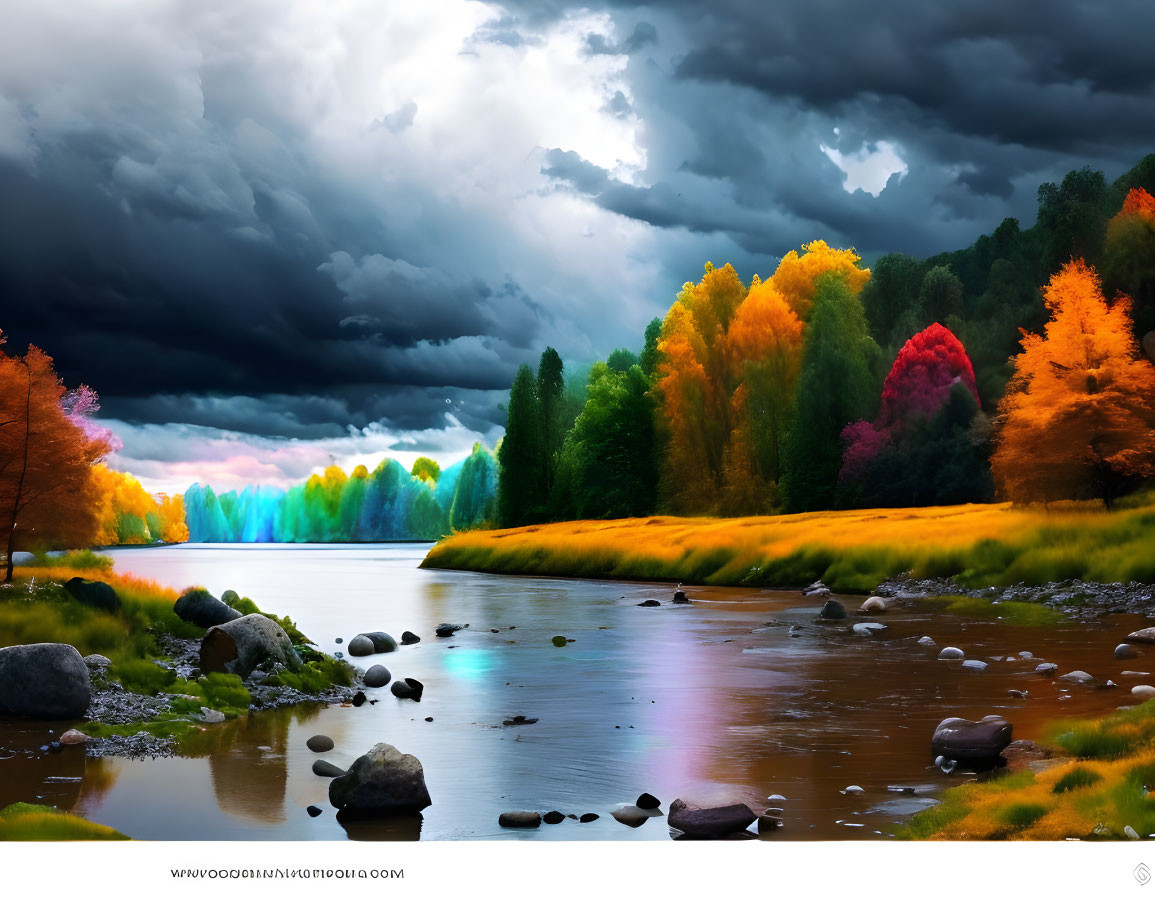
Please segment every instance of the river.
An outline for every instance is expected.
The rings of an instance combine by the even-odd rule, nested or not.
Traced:
[[[794,592],[690,588],[693,605],[673,606],[670,585],[503,576],[419,570],[426,545],[195,545],[113,551],[117,570],[151,577],[176,588],[202,584],[217,595],[232,588],[265,610],[288,616],[325,651],[363,631],[416,632],[423,641],[386,655],[351,660],[364,668],[381,661],[396,677],[415,677],[426,685],[421,702],[394,699],[385,688],[362,708],[330,707],[258,713],[208,733],[207,756],[146,760],[84,757],[76,747],[47,757],[12,743],[47,743],[47,723],[5,723],[0,732],[9,749],[0,765],[0,804],[16,799],[55,803],[140,839],[666,839],[670,833],[663,817],[629,829],[608,814],[648,790],[667,806],[674,798],[765,806],[771,794],[785,795],[784,826],[763,837],[793,839],[879,839],[892,835],[895,822],[965,777],[945,775],[931,764],[930,737],[942,717],[1002,714],[1015,724],[1015,737],[1036,738],[1056,718],[1102,715],[1132,700],[1122,669],[1144,670],[1146,659],[1117,663],[1111,653],[1124,634],[1147,623],[1138,616],[1107,616],[1099,621],[1030,629],[960,616],[924,605],[897,608],[879,617],[890,629],[882,638],[856,637],[846,628],[814,624],[819,604]],[[346,766],[381,740],[421,759],[433,802],[419,821],[339,824],[304,741],[314,734],[328,734],[337,744],[324,758]],[[497,826],[500,812],[519,809],[601,815],[599,821],[512,831]],[[1022,651],[1120,684],[1107,690],[1037,676]],[[935,657],[948,644],[990,664],[979,674]],[[432,630],[441,622],[470,625],[450,639],[437,639]],[[504,726],[514,714],[538,718],[536,725]],[[914,786],[915,796],[889,793],[887,786]],[[636,607],[651,596],[664,602],[661,608]],[[559,649],[550,640],[559,633],[574,641]],[[925,633],[935,638],[936,648],[915,643]],[[862,795],[841,794],[850,784],[863,787]],[[1012,698],[1009,689],[1028,690],[1028,699]],[[306,814],[309,804],[324,809],[317,819]],[[839,596],[851,610],[862,598]]]

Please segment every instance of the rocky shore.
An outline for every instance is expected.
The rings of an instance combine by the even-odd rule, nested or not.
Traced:
[[[1155,618],[1155,584],[1130,583],[1107,583],[1079,580],[1067,580],[1034,585],[1024,583],[973,589],[947,579],[913,579],[907,575],[888,580],[878,585],[878,595],[898,599],[915,599],[948,596],[981,598],[992,602],[1011,601],[1045,604],[1078,619],[1091,619],[1106,613],[1130,613]]]

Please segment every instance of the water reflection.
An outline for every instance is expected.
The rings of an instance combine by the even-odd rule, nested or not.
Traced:
[[[416,841],[420,839],[423,818],[419,815],[404,817],[394,817],[378,819],[348,819],[339,813],[336,820],[344,830],[349,840],[360,841]]]
[[[213,790],[220,809],[237,817],[273,825],[282,823],[285,819],[285,802],[288,778],[287,749],[293,710],[277,710],[250,714],[245,720],[225,723],[209,760]]]
[[[91,805],[98,805],[117,780],[121,768],[106,765],[99,759],[86,759],[84,747],[77,745],[66,746],[57,751],[40,751],[55,741],[66,728],[59,724],[17,719],[0,719],[0,808],[16,802],[47,805],[66,810],[80,809],[82,813]]]

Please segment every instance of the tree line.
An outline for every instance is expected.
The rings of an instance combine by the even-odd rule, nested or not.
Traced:
[[[558,520],[676,514],[732,516],[856,507],[923,506],[1007,499],[1019,502],[1098,498],[1109,506],[1155,473],[1155,207],[1142,182],[1155,186],[1155,155],[1110,184],[1087,167],[1040,187],[1037,224],[1025,231],[1011,218],[964,250],[921,260],[899,253],[884,255],[868,270],[853,249],[836,249],[819,240],[787,253],[770,276],[744,282],[732,266],[707,265],[699,281],[686,283],[664,317],[647,325],[639,354],[622,349],[568,380],[558,352],[548,347],[535,370],[521,366],[509,394],[507,434],[499,446],[498,520],[505,526]]]

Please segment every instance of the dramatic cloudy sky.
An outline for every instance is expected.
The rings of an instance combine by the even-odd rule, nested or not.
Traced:
[[[1155,5],[1146,0],[947,0],[805,0],[571,4],[560,0],[484,3],[455,0],[78,0],[45,4],[0,0],[0,325],[17,351],[32,341],[53,354],[67,383],[88,382],[101,393],[104,417],[125,443],[115,462],[158,490],[179,490],[198,478],[223,488],[258,481],[284,484],[334,460],[343,465],[428,453],[446,463],[501,435],[501,403],[516,367],[550,343],[572,361],[591,361],[619,345],[638,347],[643,327],[709,259],[765,275],[783,252],[819,236],[872,256],[891,249],[922,255],[967,244],[1010,214],[1032,223],[1038,183],[1088,163],[1113,177],[1155,148]]]

